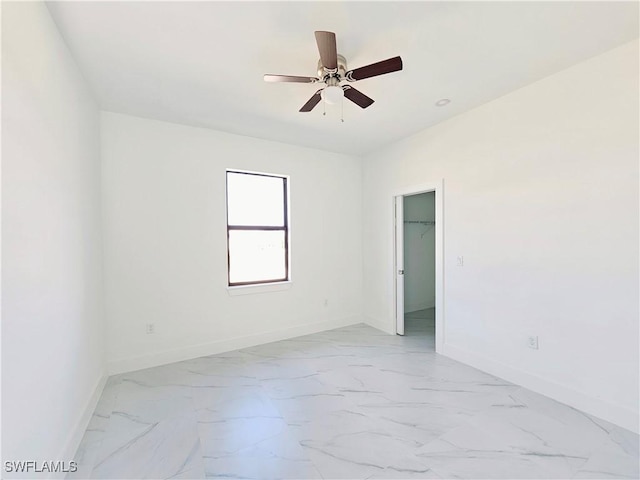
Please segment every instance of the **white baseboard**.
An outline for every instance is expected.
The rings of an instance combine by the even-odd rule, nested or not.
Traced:
[[[364,322],[372,327],[382,331],[391,335],[395,335],[396,333],[394,325],[394,321],[392,320],[385,321],[371,317],[364,317],[363,320]]]
[[[625,407],[608,402],[535,375],[514,368],[510,366],[464,349],[445,343],[441,353],[446,356],[541,394],[634,432],[639,434],[639,414]]]
[[[240,337],[164,351],[146,355],[109,361],[108,366],[109,375],[129,372],[158,366],[205,356],[217,354],[277,341],[320,332],[351,325],[362,323],[362,318],[358,315],[334,320],[314,323],[297,326],[281,330]]]
[[[103,391],[108,378],[107,374],[103,373],[98,379],[89,400],[81,414],[77,422],[75,427],[70,434],[65,445],[62,450],[61,454],[55,458],[63,460],[67,463],[74,459],[75,455]],[[47,478],[64,478],[68,474],[60,472],[61,473],[53,473]]]
[[[405,305],[405,313],[410,313],[426,309],[433,308],[435,307],[435,303],[436,302],[432,301],[431,302],[423,303],[412,305]]]

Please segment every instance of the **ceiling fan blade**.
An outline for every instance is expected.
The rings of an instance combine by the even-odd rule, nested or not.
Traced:
[[[324,31],[316,31],[315,36],[322,64],[326,69],[337,69],[337,55],[336,38],[335,33]]]
[[[294,76],[286,75],[279,75],[265,74],[263,79],[267,82],[281,82],[304,83],[316,83],[319,79],[315,77]]]
[[[372,104],[374,100],[352,87],[346,86],[344,89],[344,96],[362,108],[366,108]]]
[[[345,75],[346,79],[350,81],[356,81],[393,72],[402,70],[403,66],[401,57],[397,56],[386,60],[348,71]]]
[[[302,112],[309,112],[320,102],[322,89],[320,89],[309,99],[299,111]]]

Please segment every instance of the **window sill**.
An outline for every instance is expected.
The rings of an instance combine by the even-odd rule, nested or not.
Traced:
[[[284,282],[278,282],[266,284],[236,286],[228,286],[227,291],[230,296],[245,295],[265,293],[281,291],[290,289],[292,285],[292,281],[286,281]]]

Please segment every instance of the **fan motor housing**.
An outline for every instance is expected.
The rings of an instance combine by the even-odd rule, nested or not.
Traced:
[[[333,76],[338,75],[341,79],[344,78],[347,71],[347,63],[345,57],[339,54],[337,56],[337,63],[338,67],[337,69],[337,73],[333,74]],[[318,61],[318,70],[317,68],[318,77],[324,80],[328,76],[332,76],[332,73],[327,70],[322,64],[321,58]]]

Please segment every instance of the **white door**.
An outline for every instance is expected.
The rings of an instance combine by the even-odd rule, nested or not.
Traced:
[[[395,259],[396,295],[396,333],[403,336],[405,332],[404,325],[404,250],[403,235],[404,231],[403,208],[403,196],[395,196],[395,250],[396,254]]]

